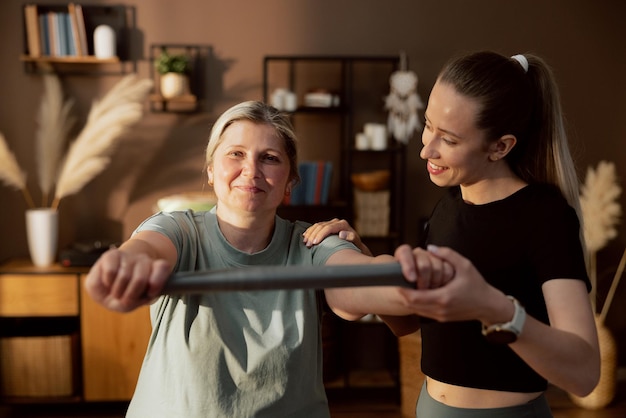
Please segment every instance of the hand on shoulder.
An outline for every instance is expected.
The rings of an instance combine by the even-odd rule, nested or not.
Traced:
[[[360,236],[352,226],[344,219],[334,218],[328,221],[320,222],[311,225],[303,234],[303,239],[308,248],[320,243],[327,237],[334,234],[338,235],[342,239],[351,242],[359,248],[364,255],[373,256],[369,249],[361,240]]]

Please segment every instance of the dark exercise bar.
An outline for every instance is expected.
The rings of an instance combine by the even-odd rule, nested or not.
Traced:
[[[163,292],[164,294],[195,293],[203,293],[213,291],[238,291],[261,290],[290,289],[317,289],[341,287],[394,286],[411,288],[416,285],[404,280],[399,263],[385,263],[383,264],[358,265],[306,266],[255,266],[218,270],[184,272],[174,273],[169,280]]]

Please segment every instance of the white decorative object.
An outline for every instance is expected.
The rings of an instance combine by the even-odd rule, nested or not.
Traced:
[[[189,83],[187,75],[173,72],[169,72],[160,76],[160,86],[161,94],[164,98],[169,99],[182,96],[189,92]]]
[[[46,267],[51,265],[55,262],[58,242],[58,214],[57,210],[50,208],[35,208],[26,211],[26,220],[27,238],[31,259],[34,266],[41,267]]]
[[[102,59],[108,59],[116,56],[116,38],[115,31],[109,25],[98,25],[94,31],[94,53],[97,58]]]
[[[355,148],[358,150],[365,150],[369,149],[370,145],[370,143],[369,139],[365,133],[361,132],[356,134],[355,141]]]
[[[284,110],[291,112],[295,111],[297,108],[297,96],[294,92],[288,91],[287,91],[284,97]]]
[[[413,135],[415,131],[423,127],[418,117],[417,111],[424,108],[424,104],[417,93],[418,77],[415,73],[406,69],[406,55],[402,52],[401,57],[400,70],[393,73],[390,78],[390,93],[385,100],[385,108],[389,110],[388,121],[388,127],[390,132],[395,138],[399,142],[406,144]]]
[[[271,98],[271,105],[277,109],[279,110],[283,110],[285,106],[285,96],[287,92],[287,90],[283,88],[278,88],[272,93]]]
[[[332,107],[338,107],[340,103],[340,99],[338,95],[331,93],[327,91],[319,90],[321,91],[313,91],[305,94],[304,99],[304,103],[306,106],[313,107],[325,108]]]
[[[366,123],[364,126],[364,132],[368,139],[370,148],[374,150],[383,150],[387,148],[387,130],[385,124],[371,123]]]
[[[296,110],[298,105],[297,100],[297,95],[293,92],[284,88],[278,88],[274,90],[271,96],[271,105],[277,109],[292,112]]]

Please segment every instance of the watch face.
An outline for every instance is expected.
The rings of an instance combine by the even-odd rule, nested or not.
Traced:
[[[517,335],[513,331],[503,330],[492,330],[485,335],[485,337],[490,343],[497,344],[509,344],[517,340]]]

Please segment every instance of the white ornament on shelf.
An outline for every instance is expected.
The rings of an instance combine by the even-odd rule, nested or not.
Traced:
[[[97,58],[104,59],[112,58],[116,56],[116,38],[115,31],[109,25],[98,25],[94,31],[94,53]]]

